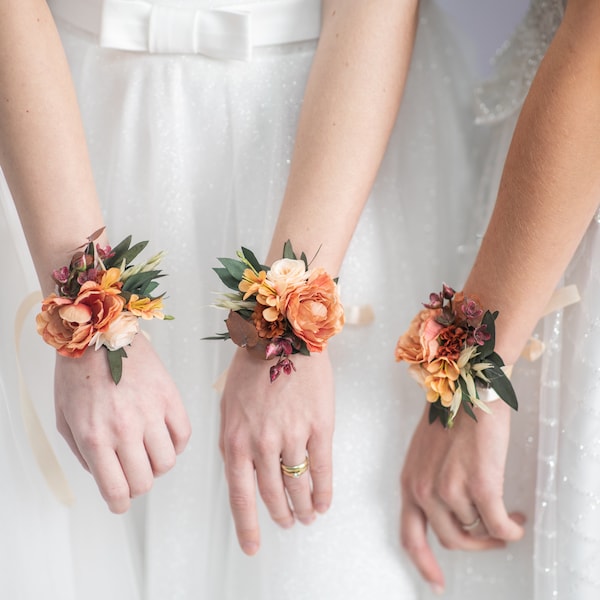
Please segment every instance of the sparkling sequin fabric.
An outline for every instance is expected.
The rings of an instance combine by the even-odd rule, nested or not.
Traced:
[[[447,597],[458,600],[472,600],[476,598],[533,600],[592,600],[600,597],[600,347],[600,317],[597,300],[600,293],[600,277],[597,267],[600,256],[600,212],[592,222],[564,277],[564,284],[577,284],[582,298],[581,302],[547,317],[539,325],[535,335],[543,340],[547,350],[537,364],[519,362],[514,372],[514,383],[521,400],[519,413],[512,421],[511,441],[506,474],[505,497],[508,509],[523,512],[528,519],[526,538],[506,549],[478,554],[454,554],[440,549],[445,572],[450,574]],[[478,120],[491,130],[489,156],[482,181],[478,236],[483,232],[495,198],[502,169],[520,107],[547,47],[560,23],[564,8],[561,0],[534,0],[526,17],[509,43],[499,52],[497,76],[478,88]]]
[[[398,332],[405,330],[421,300],[444,279],[460,282],[464,270],[455,250],[464,236],[464,204],[474,197],[471,175],[470,99],[471,85],[445,20],[431,1],[423,0],[412,67],[403,104],[381,172],[340,275],[345,305],[372,305],[376,322],[366,327],[351,326],[330,345],[337,381],[337,416],[335,440],[335,500],[331,512],[310,527],[281,531],[262,513],[262,549],[257,557],[246,559],[237,547],[230,516],[218,440],[219,403],[211,385],[226,367],[233,347],[200,339],[223,329],[224,315],[208,307],[219,284],[212,270],[218,256],[229,256],[242,244],[265,256],[285,186],[298,114],[315,46],[314,42],[255,50],[252,62],[220,61],[200,56],[151,55],[99,48],[94,37],[61,22],[61,34],[77,88],[97,184],[113,240],[130,234],[167,250],[168,304],[175,321],[150,333],[179,385],[192,421],[194,436],[174,470],[158,481],[148,498],[136,501],[132,513],[111,521],[118,529],[129,528],[133,535],[124,539],[94,515],[107,510],[89,505],[76,474],[92,482],[72,458],[66,463],[79,504],[89,518],[79,523],[80,536],[63,536],[65,552],[77,557],[77,568],[56,556],[52,572],[66,583],[60,591],[49,585],[37,597],[47,600],[345,600],[419,598],[417,577],[400,550],[398,539],[398,476],[409,435],[423,408],[422,392],[392,357]],[[48,407],[51,373],[38,372],[32,384]],[[207,0],[206,6],[231,5],[231,0]],[[20,594],[4,593],[0,576],[0,597],[18,598]],[[44,416],[46,430],[53,431],[52,417]],[[41,341],[30,354],[38,357]]]

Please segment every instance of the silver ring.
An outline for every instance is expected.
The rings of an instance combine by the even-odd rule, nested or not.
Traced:
[[[468,524],[464,524],[462,525],[462,529],[467,532],[471,531],[477,527],[481,522],[481,519],[478,515],[477,517],[472,523]]]

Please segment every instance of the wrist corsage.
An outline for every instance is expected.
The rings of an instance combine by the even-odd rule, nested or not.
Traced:
[[[89,346],[93,346],[97,351],[102,345],[107,349],[109,369],[113,380],[117,384],[122,376],[122,359],[127,357],[125,346],[129,345],[140,330],[138,319],[173,319],[163,314],[163,294],[155,297],[151,295],[158,285],[156,280],[164,275],[157,267],[163,256],[162,251],[143,263],[136,265],[130,264],[147,245],[146,241],[131,245],[131,235],[113,248],[109,246],[102,248],[95,242],[104,230],[100,229],[91,235],[72,257],[70,264],[54,271],[52,277],[56,284],[56,292],[43,299],[41,312],[36,316],[37,330],[46,343],[54,347],[60,355],[73,358],[80,358]]]
[[[240,347],[258,350],[266,360],[278,360],[270,369],[270,381],[275,381],[282,372],[289,375],[295,368],[290,356],[297,353],[308,355],[312,352],[321,352],[326,346],[329,338],[341,331],[344,321],[344,311],[339,299],[337,284],[322,268],[310,269],[304,252],[298,260],[289,241],[284,245],[283,258],[276,261],[269,267],[260,264],[251,250],[243,248],[237,254],[238,259],[218,258],[223,266],[214,269],[221,280],[233,293],[223,294],[214,306],[230,310],[226,323],[227,332],[206,339],[231,340]]]
[[[425,390],[430,403],[429,422],[433,423],[438,417],[445,428],[452,427],[456,414],[461,406],[470,417],[477,420],[472,407],[476,406],[487,413],[491,412],[480,394],[486,388],[492,388],[504,402],[517,411],[518,405],[516,395],[509,379],[503,369],[504,363],[501,357],[494,352],[495,340],[495,320],[499,312],[483,311],[478,300],[455,291],[444,284],[441,294],[432,293],[429,301],[413,320],[408,331],[399,339],[396,349],[396,360],[409,362],[411,373]]]

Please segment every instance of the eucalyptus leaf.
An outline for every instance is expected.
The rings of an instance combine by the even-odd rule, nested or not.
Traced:
[[[122,260],[125,260],[126,265],[130,265],[137,256],[144,250],[148,243],[148,241],[142,241],[137,243],[127,250],[122,256]]]
[[[230,289],[237,291],[239,291],[239,280],[233,278],[227,269],[222,267],[216,267],[212,269],[219,277],[224,284]]]
[[[252,251],[242,246],[241,250],[244,257],[257,272],[260,272],[263,268]]]
[[[113,256],[109,258],[104,261],[107,268],[118,266],[121,264],[123,256],[128,250],[130,246],[133,236],[129,235],[112,249]]]
[[[291,240],[287,240],[284,245],[283,252],[283,258],[288,259],[297,260],[296,254],[294,253],[292,245],[290,241]]]
[[[122,289],[143,296],[149,295],[145,291],[146,288],[154,279],[166,276],[159,271],[148,271],[137,273],[129,277],[125,282]]]
[[[227,258],[219,258],[219,260],[233,278],[237,279],[238,283],[242,280],[246,265],[242,262],[238,260]]]
[[[110,373],[113,380],[117,385],[122,377],[122,359],[128,357],[124,348],[120,348],[113,351],[107,349],[107,354]]]
[[[518,402],[517,397],[511,382],[504,372],[498,369],[502,376],[494,377],[490,377],[490,385],[498,394],[503,401],[515,410],[518,410]]]

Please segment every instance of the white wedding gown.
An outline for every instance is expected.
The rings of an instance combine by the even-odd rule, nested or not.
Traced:
[[[508,509],[524,512],[528,519],[525,539],[504,549],[479,554],[450,552],[438,549],[447,580],[447,597],[458,600],[490,599],[539,600],[595,600],[600,597],[600,346],[600,314],[598,308],[600,277],[597,266],[600,261],[600,216],[599,212],[592,222],[565,275],[563,284],[576,284],[582,298],[580,302],[548,316],[538,326],[536,334],[545,344],[546,351],[536,363],[518,362],[514,371],[514,384],[520,399],[520,412],[512,417],[511,441],[506,475],[505,498]],[[532,0],[526,17],[498,58],[496,77],[479,88],[479,122],[491,131],[489,159],[483,178],[478,232],[483,232],[494,201],[505,157],[521,105],[548,45],[560,23],[564,11],[563,0]]]
[[[131,514],[116,518],[103,507],[89,476],[83,472],[54,433],[50,433],[73,487],[82,518],[75,524],[75,511],[55,505],[45,522],[58,546],[38,578],[45,592],[6,596],[68,600],[98,598],[118,600],[333,600],[419,598],[418,578],[400,549],[398,538],[399,493],[398,477],[411,431],[424,406],[423,394],[393,357],[395,342],[423,300],[444,281],[460,284],[468,267],[459,247],[466,235],[478,149],[473,137],[470,108],[471,82],[443,15],[431,0],[423,0],[414,55],[402,108],[385,160],[341,273],[343,300],[347,307],[370,305],[376,314],[371,325],[350,325],[330,344],[337,385],[337,417],[334,443],[335,497],[329,513],[307,528],[300,525],[282,532],[261,512],[262,547],[258,557],[246,558],[236,545],[218,446],[219,397],[211,386],[227,365],[233,346],[201,339],[222,329],[224,315],[209,307],[220,284],[212,270],[218,256],[229,256],[243,244],[264,257],[286,182],[298,113],[316,42],[307,41],[255,49],[252,61],[217,60],[199,55],[148,54],[100,47],[95,36],[75,25],[97,19],[95,0],[52,0],[78,93],[96,180],[112,241],[131,233],[135,239],[149,239],[151,250],[165,249],[167,307],[177,318],[150,330],[153,341],[179,385],[193,424],[193,438],[173,471],[158,480],[147,498],[135,501]],[[54,429],[51,413],[51,351],[32,338],[23,358],[34,397],[49,433]],[[35,511],[53,503],[29,457],[21,470],[34,473],[36,488],[25,488]],[[194,1],[198,7],[232,6],[231,0]],[[30,457],[19,426],[14,427],[22,454]],[[64,581],[64,590],[49,587],[49,577]],[[4,517],[16,511],[16,499],[1,512]],[[17,576],[29,571],[26,563],[18,563]],[[72,556],[87,568],[81,577]],[[179,0],[177,6],[192,6],[192,0]],[[6,403],[14,406],[14,389]],[[69,538],[68,529],[82,533]]]

